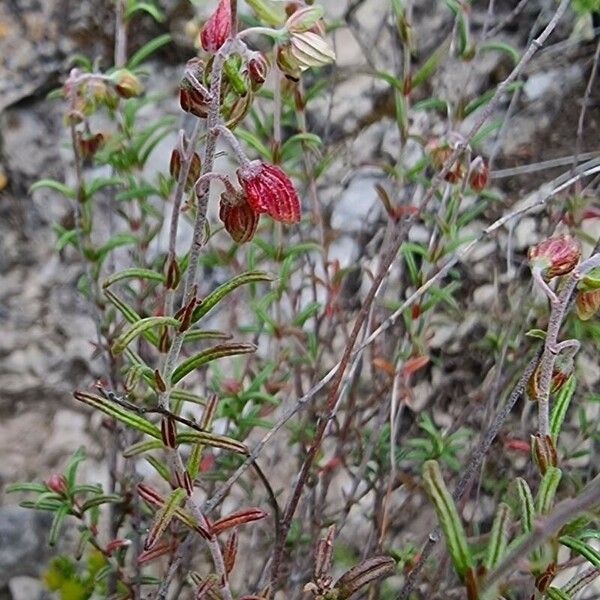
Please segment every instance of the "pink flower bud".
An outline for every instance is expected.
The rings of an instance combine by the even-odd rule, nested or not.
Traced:
[[[562,235],[544,241],[536,246],[530,248],[528,252],[528,259],[532,270],[539,270],[547,281],[555,277],[564,275],[572,271],[578,263],[581,256],[581,248],[579,242],[569,235]]]
[[[213,54],[217,52],[223,45],[229,37],[231,33],[231,9],[230,0],[220,0],[218,7],[205,24],[201,32],[200,37],[201,43],[204,50]]]
[[[56,493],[61,495],[65,494],[68,490],[68,484],[66,479],[63,475],[57,474],[52,474],[45,483],[48,489]]]
[[[279,167],[258,161],[254,161],[238,170],[238,178],[247,198],[248,203],[255,212],[259,214],[266,213],[277,221],[288,224],[300,222],[301,210],[300,201],[296,191],[290,179]]]

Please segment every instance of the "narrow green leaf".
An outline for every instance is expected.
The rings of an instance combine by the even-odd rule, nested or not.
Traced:
[[[550,422],[550,427],[551,433],[555,441],[557,440],[561,430],[568,409],[576,388],[576,378],[572,374],[559,391],[555,398],[552,410]]]
[[[430,460],[425,462],[423,476],[425,489],[433,505],[445,536],[448,547],[456,572],[462,578],[468,569],[473,567],[473,560],[468,545],[467,540],[461,520],[452,497],[445,484],[437,461]]]
[[[253,272],[247,272],[235,277],[218,287],[205,298],[198,307],[194,310],[192,318],[192,324],[205,316],[211,310],[226,296],[239,287],[246,284],[257,282],[269,282],[273,280],[271,276],[264,272],[257,271]]]
[[[484,564],[488,571],[493,570],[499,563],[505,553],[508,542],[510,519],[510,508],[504,503],[500,503],[497,510],[493,524],[487,549]]]
[[[242,139],[247,145],[251,147],[264,159],[268,161],[272,161],[272,154],[270,150],[261,142],[259,138],[252,133],[242,128],[236,128],[236,135]]]
[[[112,494],[107,495],[100,495],[90,499],[83,503],[80,510],[84,513],[88,510],[94,507],[109,503],[115,504],[123,502],[123,498],[118,495]]]
[[[176,513],[180,505],[186,496],[186,491],[181,488],[177,488],[168,496],[162,508],[156,513],[154,522],[151,528],[145,543],[144,549],[149,550],[155,545],[169,525]]]
[[[139,322],[141,319],[140,315],[131,307],[117,296],[111,290],[105,290],[104,294],[109,301],[114,305],[128,322],[132,324]],[[152,345],[157,346],[159,340],[157,335],[152,330],[145,330],[142,334]]]
[[[22,483],[17,483],[8,485],[5,489],[5,493],[26,492],[46,493],[49,489],[43,484],[29,483],[26,482]]]
[[[75,486],[77,470],[81,462],[83,462],[86,458],[86,453],[83,447],[80,447],[71,457],[65,471],[65,477],[67,481],[68,488],[70,489]]]
[[[148,14],[156,21],[160,23],[164,21],[165,17],[163,13],[154,5],[147,2],[137,2],[126,11],[126,19],[129,20],[135,13],[140,12],[144,12]]]
[[[527,482],[521,478],[517,478],[515,481],[515,485],[518,497],[521,521],[521,528],[524,533],[530,533],[533,528],[533,522],[535,511],[532,494]]]
[[[571,536],[564,535],[559,538],[559,542],[563,545],[569,548],[587,560],[596,568],[600,568],[600,552],[591,546],[582,541]]]
[[[479,51],[483,52],[494,51],[502,52],[510,56],[510,57],[516,65],[520,59],[520,53],[512,46],[506,43],[502,42],[492,41],[494,42],[485,42],[479,46]]]
[[[545,593],[545,597],[551,600],[572,600],[572,597],[567,593],[561,589],[554,587],[549,587]]]
[[[86,198],[91,198],[94,194],[103,189],[107,187],[118,186],[124,183],[122,178],[118,177],[100,177],[92,180],[87,184],[85,188],[85,192]]]
[[[169,468],[160,460],[153,456],[146,456],[146,460],[156,471],[162,479],[169,483],[171,482],[171,476]]]
[[[56,543],[66,516],[70,513],[70,508],[67,504],[63,504],[55,513],[49,533],[48,544],[53,547]]]
[[[169,326],[178,327],[180,324],[178,320],[171,317],[146,317],[148,318],[141,319],[128,330],[123,333],[114,343],[112,347],[112,352],[117,355],[122,353],[131,342],[145,331],[160,326]]]
[[[246,4],[254,11],[257,16],[263,23],[272,27],[280,26],[282,23],[282,18],[263,1],[265,0],[246,0]]]
[[[171,391],[171,398],[177,401],[190,402],[196,404],[202,405],[206,405],[206,399],[186,390],[177,389]]]
[[[239,454],[244,455],[248,455],[248,448],[241,442],[232,438],[225,436],[208,432],[190,431],[177,434],[177,440],[178,444],[201,444],[213,447],[221,448]]]
[[[58,192],[67,197],[71,199],[75,199],[77,195],[75,190],[64,184],[58,181],[51,179],[43,179],[35,182],[30,188],[30,193],[34,192],[40,189],[50,189],[54,191]]]
[[[18,505],[24,508],[54,512],[58,511],[65,503],[61,500],[52,500],[34,501],[26,500],[28,501],[23,501]]]
[[[149,269],[135,268],[129,268],[112,275],[105,280],[102,285],[103,288],[107,288],[117,282],[128,279],[142,279],[164,283],[164,275],[155,271]]]
[[[219,331],[209,330],[192,330],[185,333],[184,338],[184,343],[199,341],[199,340],[216,339],[226,340],[231,338],[231,335]]]
[[[76,399],[99,410],[109,416],[139,431],[157,439],[161,440],[161,433],[158,427],[138,414],[123,407],[107,399],[97,395],[78,391],[73,394]]]
[[[218,345],[203,351],[183,361],[174,371],[171,378],[172,385],[176,384],[192,371],[214,360],[225,357],[230,356],[254,352],[256,351],[256,345],[245,343],[230,343]]]
[[[553,505],[556,492],[562,476],[562,472],[558,467],[549,466],[540,483],[540,487],[536,499],[536,512],[541,515],[549,513]]]
[[[133,69],[143,62],[153,53],[163,46],[171,42],[172,38],[171,34],[163,34],[151,40],[140,48],[129,60],[127,66],[129,69]]]
[[[146,440],[131,445],[126,448],[123,452],[123,456],[126,458],[130,458],[144,453],[150,451],[162,448],[163,446],[162,442],[157,440]]]
[[[433,75],[441,63],[448,54],[448,50],[452,39],[449,36],[432,54],[418,71],[412,76],[411,85],[411,89],[413,90],[426,81]]]

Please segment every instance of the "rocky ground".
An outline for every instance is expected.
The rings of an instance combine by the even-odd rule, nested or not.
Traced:
[[[45,94],[62,80],[72,53],[108,57],[112,43],[111,2],[76,2],[72,0],[7,0],[0,5],[0,416],[0,488],[14,481],[40,479],[64,465],[67,456],[83,444],[93,457],[87,468],[97,477],[106,478],[93,421],[72,403],[71,390],[100,376],[100,366],[91,360],[94,327],[88,307],[75,291],[81,268],[55,251],[52,224],[68,216],[68,205],[49,194],[29,195],[28,189],[39,177],[63,178],[70,165],[59,103],[46,101]],[[345,232],[336,242],[334,254],[349,262],[355,259],[360,232],[379,210],[373,185],[379,180],[368,164],[396,153],[399,143],[393,121],[393,98],[387,86],[360,72],[365,65],[391,68],[394,58],[390,55],[382,1],[368,0],[348,15],[344,1],[331,11],[334,18],[348,17],[348,25],[337,30],[334,39],[339,58],[335,73],[335,86],[310,111],[311,126],[339,148],[339,156],[324,184],[323,197],[338,200],[330,205],[333,226]],[[525,70],[525,86],[516,102],[505,137],[487,143],[486,154],[495,157],[493,182],[504,200],[473,227],[474,232],[537,191],[542,184],[564,170],[575,144],[578,119],[594,52],[594,42],[573,40],[573,18],[563,23],[550,43]],[[469,257],[464,269],[470,273],[463,300],[465,311],[472,315],[466,321],[452,320],[438,324],[431,348],[454,344],[456,357],[489,310],[501,321],[510,277],[522,258],[523,252],[550,224],[528,215],[513,228],[481,243]],[[29,600],[41,598],[37,576],[45,554],[44,535],[49,522],[42,516],[15,507],[10,496],[0,498],[0,599]],[[181,60],[194,50],[183,32],[191,13],[187,2],[167,2],[168,20],[160,27],[144,22],[132,40],[132,46],[163,30],[173,31],[177,45],[155,59],[152,69],[167,89],[176,90]],[[449,66],[436,75],[435,87],[450,96],[466,88],[482,91],[505,76],[510,66],[500,53],[489,53],[482,62]],[[448,13],[434,0],[422,1],[415,8],[415,32],[422,55],[426,57],[452,26]],[[590,98],[581,152],[597,152],[600,129],[600,85],[596,85]],[[506,28],[505,40],[522,49],[534,18],[550,2],[532,0],[518,21]],[[445,373],[435,373],[416,390],[420,404],[449,384]],[[568,157],[558,169],[513,174],[505,169]],[[458,382],[485,367],[472,358],[453,372]],[[597,363],[588,360],[585,383],[592,388],[600,376]],[[477,9],[472,16],[473,28],[481,28],[486,11]],[[152,160],[166,165],[170,147],[164,146]],[[495,2],[499,18],[509,12],[513,2]],[[413,125],[430,135],[436,131],[426,122]],[[415,226],[410,238],[417,239],[424,233]],[[497,256],[509,257],[507,263],[497,264]],[[165,108],[177,113],[173,103]]]

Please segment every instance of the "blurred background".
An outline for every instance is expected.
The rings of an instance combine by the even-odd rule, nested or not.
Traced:
[[[84,55],[102,67],[111,65],[114,42],[114,4],[108,0],[1,0],[0,17],[0,489],[14,481],[42,480],[61,467],[76,448],[83,445],[90,455],[82,476],[105,482],[108,476],[99,434],[100,420],[72,401],[72,391],[102,375],[102,364],[93,357],[94,324],[87,304],[76,292],[82,269],[72,254],[56,250],[55,224],[72,224],[73,214],[65,200],[49,192],[28,193],[31,185],[40,178],[66,179],[72,164],[60,101],[47,99],[48,93],[62,84],[76,55]],[[378,166],[397,156],[400,144],[394,122],[394,95],[387,83],[366,73],[373,70],[399,71],[398,56],[389,29],[389,6],[382,0],[323,0],[329,20],[338,24],[330,36],[337,54],[337,64],[327,71],[326,92],[308,108],[309,129],[321,136],[338,157],[319,185],[331,229],[337,233],[330,253],[344,268],[363,256],[380,223],[383,211],[375,186],[386,179]],[[491,167],[493,188],[498,196],[497,208],[472,224],[472,233],[537,192],[571,164],[576,146],[580,161],[598,158],[600,133],[600,84],[590,89],[585,124],[577,142],[580,115],[598,41],[593,11],[575,5],[544,49],[527,65],[519,91],[508,99],[491,121],[510,115],[510,127],[499,127],[480,146]],[[491,320],[506,325],[508,285],[526,250],[550,224],[529,214],[514,227],[479,245],[464,266],[466,282],[461,293],[463,315],[440,315],[428,347],[445,355],[443,371],[432,372],[412,390],[414,406],[426,406],[434,397],[437,423],[447,422],[460,407],[447,408],[457,390],[471,390],[481,383],[490,365],[465,350],[473,339],[487,336]],[[142,15],[130,32],[129,54],[153,37],[169,33],[173,40],[153,56],[145,83],[148,92],[162,95],[143,115],[147,122],[168,114],[182,120],[177,98],[183,63],[196,52],[197,30],[215,3],[159,0],[165,18],[161,23]],[[0,495],[0,600],[38,600],[42,593],[38,578],[49,553],[45,543],[49,522],[44,514],[17,508],[15,498]],[[539,23],[555,8],[554,0],[497,0],[493,2],[473,1],[469,21],[475,35],[490,35],[522,52]],[[428,92],[453,102],[493,89],[510,71],[514,63],[508,53],[489,51],[472,63],[449,59],[427,84]],[[419,57],[427,57],[454,28],[453,16],[442,0],[420,0],[413,3],[413,26]],[[445,119],[422,111],[410,125],[428,139],[445,133]],[[146,169],[166,170],[175,135],[174,131],[154,151]],[[585,385],[595,390],[600,374],[596,357],[582,356]],[[407,160],[419,161],[422,143],[406,146]],[[585,227],[591,240],[599,234],[598,219],[590,218]],[[420,241],[428,234],[415,225],[409,239]],[[345,290],[350,307],[357,287]],[[466,118],[461,125],[463,132],[469,129],[474,119]],[[600,205],[591,200],[588,208],[600,212]]]

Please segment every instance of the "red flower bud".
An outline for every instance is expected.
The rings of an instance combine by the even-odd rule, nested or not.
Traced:
[[[477,192],[481,191],[488,185],[489,179],[489,168],[481,157],[479,156],[472,161],[470,170],[469,183],[472,189]]]
[[[300,222],[301,210],[300,201],[296,191],[290,179],[279,167],[258,161],[254,161],[238,170],[238,178],[247,198],[248,203],[257,214],[268,213],[274,220],[288,224]]]
[[[66,479],[63,475],[57,474],[52,474],[45,483],[48,489],[56,493],[61,495],[65,494],[68,490],[68,484]]]
[[[200,176],[201,172],[201,158],[195,151],[192,156],[187,178],[185,184],[185,191],[189,191]],[[178,180],[181,170],[181,153],[176,147],[172,152],[170,163],[170,173],[174,179]]]
[[[213,54],[217,52],[229,37],[231,33],[231,9],[230,0],[220,0],[218,7],[205,24],[201,32],[200,37],[201,43],[204,50]]]
[[[245,198],[239,198],[235,203],[231,203],[226,193],[222,194],[219,209],[219,217],[228,232],[234,241],[240,244],[244,243],[252,239],[257,228],[259,216],[248,203]]]
[[[579,242],[569,235],[563,235],[546,240],[535,246],[530,248],[528,252],[528,258],[531,268],[539,270],[547,281],[553,277],[565,275],[573,270],[579,261],[581,254],[581,248]]]
[[[251,85],[253,91],[256,91],[265,83],[270,67],[269,61],[265,55],[261,53],[256,53],[248,62],[248,73]]]
[[[92,158],[103,144],[104,142],[104,137],[102,133],[92,134],[84,134],[78,131],[76,135],[77,143],[80,152],[84,159],[88,159]]]

